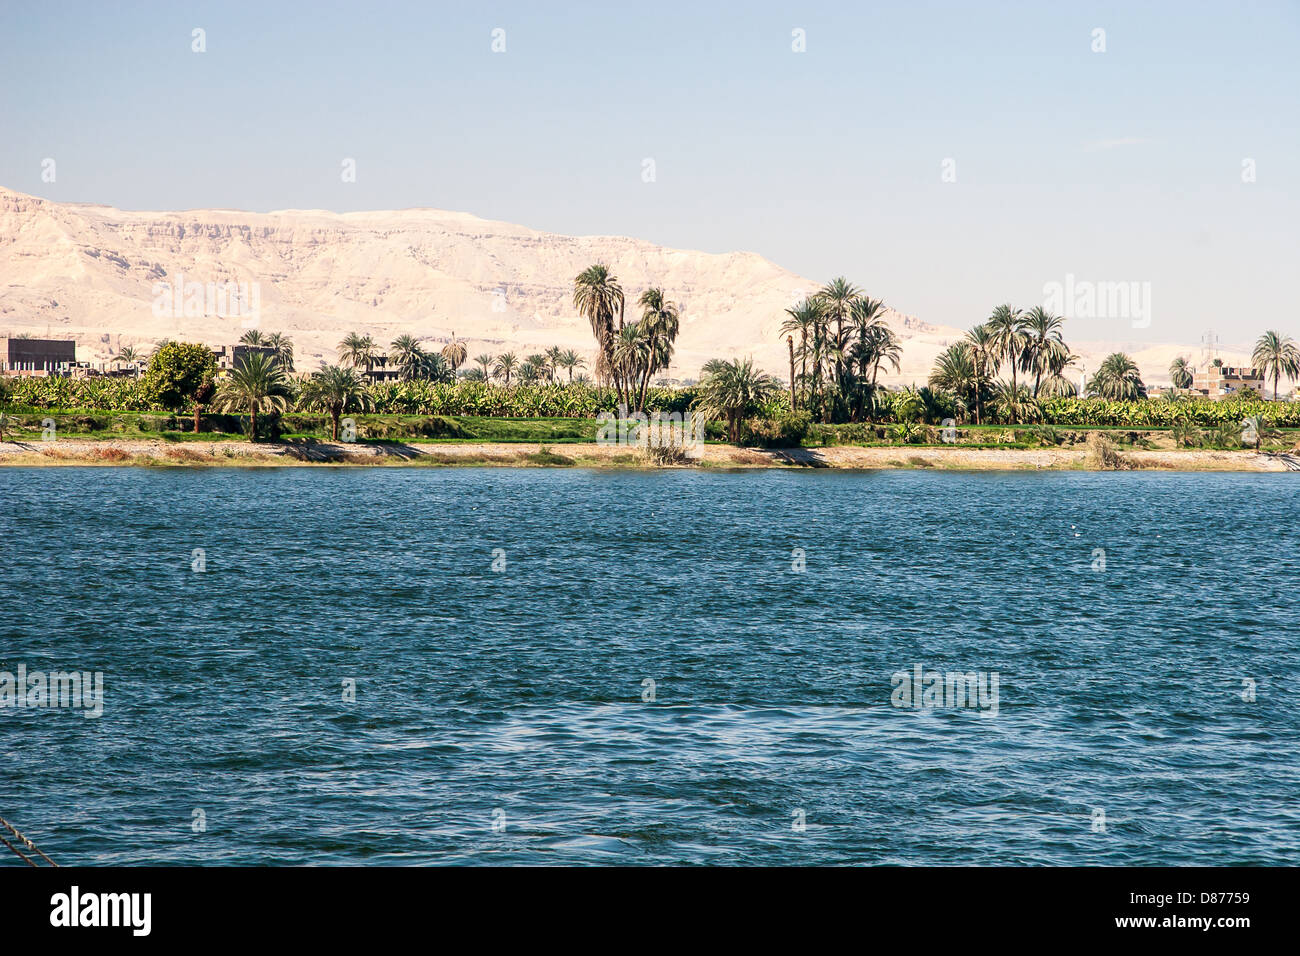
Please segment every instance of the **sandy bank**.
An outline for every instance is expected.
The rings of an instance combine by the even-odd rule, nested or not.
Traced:
[[[0,442],[0,465],[189,465],[193,466],[436,465],[636,467],[646,464],[636,449],[590,444],[553,444],[544,453],[538,444],[509,443],[458,444],[442,443],[330,444],[291,444],[272,442],[172,442],[141,440],[80,441],[71,439],[48,442]],[[780,450],[752,449],[710,444],[696,467],[822,467],[848,469],[928,468],[962,470],[1089,470],[1087,448],[999,449],[843,446]],[[1121,452],[1128,468],[1147,470],[1281,472],[1289,470],[1284,457],[1247,451],[1139,450]]]

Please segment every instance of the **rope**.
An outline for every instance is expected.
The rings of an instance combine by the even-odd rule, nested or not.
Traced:
[[[52,867],[58,867],[58,865],[38,848],[23,834],[4,818],[0,816],[0,823],[13,834],[15,838],[44,860]],[[30,865],[34,867],[39,866],[14,846],[1,835],[0,840],[11,850],[21,857]]]

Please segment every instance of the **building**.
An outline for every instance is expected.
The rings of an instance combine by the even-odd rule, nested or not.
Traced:
[[[1262,398],[1265,393],[1265,382],[1263,374],[1254,368],[1230,367],[1219,365],[1210,365],[1203,370],[1194,371],[1192,390],[1214,399],[1220,399],[1241,394],[1247,391],[1252,391]]]
[[[276,349],[266,347],[237,344],[232,346],[223,346],[212,351],[217,364],[218,377],[222,377],[235,367],[243,363],[247,356],[254,353],[258,353],[279,363],[280,357]]]
[[[76,341],[28,338],[0,337],[0,373],[21,376],[42,377],[59,374],[69,374],[76,362]]]
[[[401,368],[395,363],[390,364],[387,356],[380,356],[372,368],[368,370],[360,369],[361,375],[371,384],[400,381],[401,376]]]

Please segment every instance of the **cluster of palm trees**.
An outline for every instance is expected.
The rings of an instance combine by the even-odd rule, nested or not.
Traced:
[[[585,368],[587,362],[573,350],[562,350],[556,345],[541,353],[528,355],[521,361],[515,352],[507,352],[497,356],[487,353],[476,356],[474,360],[480,367],[462,372],[462,379],[489,382],[496,378],[508,387],[514,382],[534,383],[538,382],[553,383],[559,381],[560,371],[566,369],[569,383],[589,381],[580,372],[575,380],[575,370]]]
[[[977,425],[982,422],[990,405],[999,417],[1015,421],[1032,416],[1032,409],[1040,398],[1076,394],[1066,372],[1077,360],[1062,337],[1063,319],[1038,306],[1026,312],[1004,303],[995,308],[987,320],[971,329],[961,341],[949,346],[936,360],[928,381],[930,387],[949,394],[959,415],[970,414]],[[996,377],[1001,370],[1008,374],[1005,380]]]
[[[786,310],[787,317],[780,330],[788,345],[790,368],[790,397],[792,409],[804,408],[824,422],[861,420],[873,414],[880,393],[878,379],[881,367],[887,365],[898,371],[902,345],[884,317],[885,305],[867,295],[842,277],[832,280],[812,296]]]
[[[618,279],[606,264],[598,263],[590,266],[575,278],[573,302],[580,315],[589,321],[597,344],[595,373],[598,383],[614,385],[620,405],[643,411],[651,377],[669,367],[680,326],[680,308],[666,297],[662,289],[654,287],[646,289],[636,301],[642,312],[639,320],[625,322],[625,295]]]
[[[427,350],[418,337],[408,334],[399,335],[391,344],[388,353],[383,352],[372,337],[355,333],[347,334],[337,347],[340,364],[355,370],[364,370],[369,377],[376,367],[395,366],[402,381],[454,381],[458,369],[465,363],[468,354],[466,346],[452,334],[451,340],[438,351]]]

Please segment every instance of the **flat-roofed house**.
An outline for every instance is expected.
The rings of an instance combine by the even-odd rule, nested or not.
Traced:
[[[1195,370],[1192,389],[1214,399],[1220,399],[1253,391],[1262,398],[1265,390],[1265,383],[1263,373],[1253,368],[1211,365],[1203,370]]]
[[[62,340],[10,337],[0,337],[0,374],[41,377],[59,374],[68,374],[76,362],[76,345],[74,340]]]

